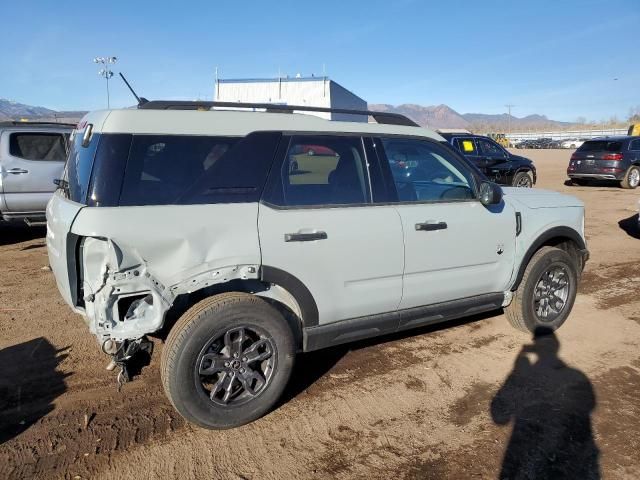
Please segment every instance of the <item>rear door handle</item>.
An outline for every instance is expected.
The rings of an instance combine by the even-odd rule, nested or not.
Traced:
[[[426,222],[424,223],[419,223],[415,224],[415,231],[431,231],[447,229],[447,222]]]
[[[7,169],[7,173],[12,174],[23,174],[28,173],[28,170],[23,169],[19,168],[13,168],[8,170]]]
[[[284,235],[285,242],[302,242],[319,240],[323,240],[328,238],[327,233],[323,231],[316,231],[318,232],[302,233],[288,233]]]

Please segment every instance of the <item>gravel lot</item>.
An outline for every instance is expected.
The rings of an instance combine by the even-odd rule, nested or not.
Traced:
[[[565,169],[571,151],[518,151],[534,160],[538,166],[539,187],[577,194],[587,205],[586,229],[591,256],[572,315],[555,338],[535,341],[510,327],[501,312],[301,356],[292,384],[278,409],[246,427],[225,431],[204,431],[186,424],[173,410],[161,390],[158,365],[163,342],[157,340],[152,363],[118,393],[114,373],[105,371],[107,361],[81,320],[61,300],[47,265],[44,230],[0,227],[0,478],[206,478],[210,479],[315,478],[408,478],[424,479],[509,478],[640,478],[640,312],[639,284],[640,234],[635,226],[638,192],[607,186],[574,187],[565,185]]]

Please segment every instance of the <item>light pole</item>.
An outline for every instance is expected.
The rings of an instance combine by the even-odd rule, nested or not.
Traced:
[[[109,57],[95,57],[93,62],[97,64],[101,64],[104,66],[99,70],[98,74],[106,80],[107,98],[107,107],[110,108],[109,83],[109,79],[113,76],[113,72],[109,69],[109,64],[116,64],[117,59],[114,55]]]
[[[504,106],[507,107],[508,111],[508,133],[510,136],[511,132],[511,108],[516,106],[512,104],[508,104]]]

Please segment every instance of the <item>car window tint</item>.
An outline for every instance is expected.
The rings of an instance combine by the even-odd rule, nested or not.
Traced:
[[[382,138],[385,153],[390,165],[397,191],[399,201],[434,202],[441,202],[470,199],[474,198],[472,184],[472,176],[467,166],[458,160],[450,150],[432,142],[412,139],[406,139]]]
[[[578,148],[578,151],[583,152],[595,152],[599,151],[616,152],[620,151],[622,147],[622,143],[619,141],[613,141],[601,140],[599,141],[588,141]]]
[[[476,142],[479,148],[483,155],[493,158],[503,158],[506,156],[504,150],[497,145],[490,141],[483,139],[477,138]]]
[[[253,202],[259,200],[280,137],[279,133],[262,132],[252,134],[244,138],[182,135],[133,135],[119,202],[120,205],[155,205]]]
[[[637,139],[630,142],[630,146],[629,149],[633,151],[640,151],[640,139]]]
[[[11,133],[9,141],[10,155],[29,160],[56,161],[64,161],[66,158],[66,140],[64,135],[59,133],[42,133],[31,132],[27,133]]]
[[[361,204],[369,201],[362,141],[361,137],[321,136],[293,136],[282,165],[280,179],[282,188],[281,197],[277,202],[285,206],[301,206],[347,204]]]

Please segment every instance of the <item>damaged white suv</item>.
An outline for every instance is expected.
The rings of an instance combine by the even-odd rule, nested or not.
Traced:
[[[570,313],[587,253],[585,244],[583,203],[573,197],[536,189],[503,189],[489,182],[437,134],[419,127],[403,116],[373,112],[350,112],[374,117],[378,123],[332,121],[294,111],[316,110],[331,115],[349,112],[305,107],[248,105],[264,111],[241,111],[247,105],[154,101],[133,109],[90,112],[75,129],[64,177],[47,210],[49,260],[63,299],[84,318],[101,347],[126,374],[127,362],[137,350],[148,347],[147,334],[168,335],[162,352],[161,373],[166,394],[183,417],[206,428],[227,428],[252,421],[271,409],[288,382],[297,352],[321,348],[504,307],[508,320],[517,328],[530,332],[539,327],[558,328]]]

